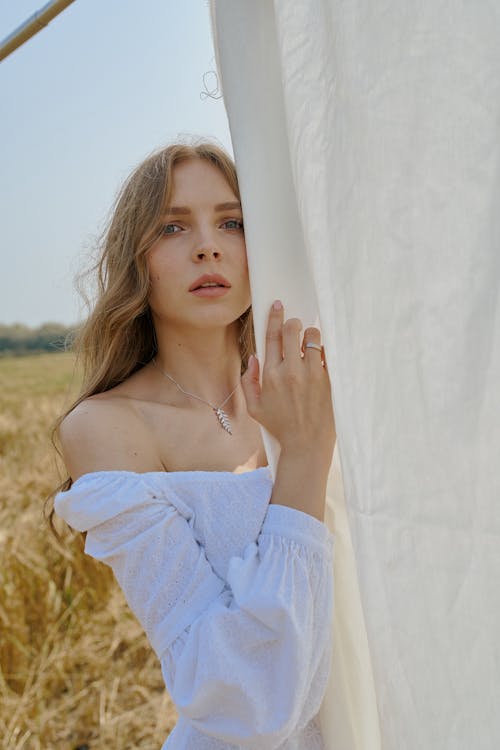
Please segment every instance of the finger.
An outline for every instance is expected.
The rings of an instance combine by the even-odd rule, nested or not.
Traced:
[[[324,348],[321,344],[321,333],[319,329],[314,327],[308,327],[305,331],[302,346],[302,350],[304,354],[304,359],[307,364],[314,367],[320,362],[325,366],[325,357]],[[314,344],[321,347],[321,349],[305,346],[308,344]]]
[[[291,363],[300,360],[300,333],[302,329],[302,322],[297,318],[289,318],[283,326],[283,345],[284,359]]]
[[[266,332],[266,339],[265,366],[275,366],[281,363],[283,358],[283,342],[282,331],[284,311],[281,303],[278,299],[272,306],[269,314],[267,331]],[[279,305],[278,309],[275,305]]]
[[[313,343],[321,345],[321,333],[319,329],[315,327],[309,327],[305,329],[303,336],[302,349],[303,352],[306,352],[305,345],[307,343]]]
[[[241,383],[247,406],[247,410],[250,416],[255,416],[259,412],[260,406],[261,389],[260,382],[260,373],[259,362],[255,356],[251,356],[249,359],[248,367],[241,379]]]
[[[314,346],[310,345],[305,347],[306,352],[317,352],[317,354],[309,353],[311,354],[304,354],[304,360],[309,366],[316,367],[319,361],[325,368],[326,366],[325,353],[323,345],[316,345]]]

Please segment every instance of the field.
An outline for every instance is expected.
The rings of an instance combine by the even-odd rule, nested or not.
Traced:
[[[59,545],[42,517],[45,496],[64,479],[50,441],[50,424],[69,402],[79,383],[71,353],[0,359],[0,744],[3,750],[131,750],[137,748],[159,750],[178,716],[164,687],[159,666],[142,630],[127,606],[110,570],[83,554],[83,537],[67,530],[62,523],[57,525],[64,539]]]

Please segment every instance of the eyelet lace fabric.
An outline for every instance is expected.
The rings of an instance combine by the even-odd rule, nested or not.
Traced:
[[[132,472],[97,472],[85,475],[55,499],[56,512],[74,528],[87,533],[85,551],[112,568],[133,612],[141,623],[160,662],[165,684],[180,717],[162,750],[230,750],[234,748],[268,750],[324,750],[318,715],[330,672],[333,607],[333,536],[327,526],[312,516],[286,506],[269,503],[273,484],[268,466],[242,474],[223,472],[185,472],[136,474]]]

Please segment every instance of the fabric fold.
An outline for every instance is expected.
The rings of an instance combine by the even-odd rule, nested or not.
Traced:
[[[258,536],[229,558],[225,580],[216,574],[193,530],[197,509],[182,507],[182,481],[193,487],[194,476],[176,477],[168,473],[143,475],[126,472],[98,472],[81,477],[70,490],[56,496],[56,510],[69,524],[87,533],[84,551],[112,568],[131,608],[143,626],[160,661],[165,684],[184,722],[176,730],[175,748],[195,748],[196,742],[189,729],[214,739],[213,749],[235,746],[252,750],[292,749],[307,736],[320,738],[317,717],[329,676],[332,652],[330,634],[333,612],[333,536],[324,523],[306,513],[283,505],[267,504]],[[200,493],[214,494],[225,484],[233,494],[242,483],[262,482],[258,470],[253,477],[199,476]],[[223,521],[213,533],[224,534]],[[305,749],[322,747],[311,742]]]

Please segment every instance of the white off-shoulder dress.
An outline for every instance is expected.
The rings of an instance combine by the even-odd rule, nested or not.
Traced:
[[[161,750],[324,750],[318,716],[331,668],[331,626],[333,614],[333,536],[325,524],[305,512],[269,502],[273,486],[269,466],[240,474],[218,471],[153,472],[101,471],[82,475],[68,491],[57,494],[54,509],[72,528],[87,532],[85,552],[110,566],[159,659],[165,684],[180,717]]]

